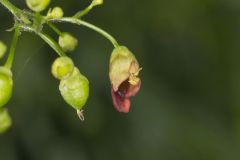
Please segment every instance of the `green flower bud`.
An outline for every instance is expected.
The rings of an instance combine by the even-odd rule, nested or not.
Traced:
[[[9,69],[4,67],[0,67],[0,107],[4,106],[9,100],[11,98],[13,85],[12,74],[12,73]]]
[[[11,127],[12,122],[11,118],[8,113],[6,109],[1,109],[0,112],[0,134],[4,133],[8,128],[9,130],[10,125]]]
[[[74,51],[78,44],[78,40],[73,36],[69,33],[65,32],[60,36],[59,37],[59,44],[62,48],[63,50],[67,52],[68,51]]]
[[[54,7],[53,9],[48,12],[47,17],[47,18],[51,19],[55,19],[62,18],[64,14],[63,10],[61,9],[63,8],[58,7]]]
[[[61,80],[62,79],[69,77],[73,72],[74,68],[74,64],[72,60],[68,57],[58,57],[54,62],[52,65],[51,71],[54,77]]]
[[[0,40],[0,58],[2,58],[5,54],[7,50],[7,46],[2,42]]]
[[[77,68],[75,66],[73,73],[67,78],[60,81],[59,89],[64,100],[71,106],[77,110],[80,111],[85,104],[88,98],[89,94],[89,83],[87,78],[81,74]]]
[[[103,4],[103,0],[93,0],[92,3],[93,6],[99,5]]]
[[[50,0],[26,0],[27,6],[32,10],[36,12],[40,12],[46,9],[48,6],[50,2]]]

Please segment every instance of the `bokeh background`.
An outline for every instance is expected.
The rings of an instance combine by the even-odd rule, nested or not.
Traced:
[[[60,29],[73,33],[79,40],[78,49],[70,55],[82,72],[89,78],[91,87],[91,95],[85,107],[85,122],[80,122],[74,110],[63,101],[58,90],[58,82],[50,73],[51,64],[57,56],[51,48],[35,35],[30,33],[22,33],[18,46],[13,69],[14,75],[14,94],[7,106],[13,119],[13,125],[9,131],[0,137],[0,160],[146,160],[240,160],[240,36],[240,0],[119,0],[106,0],[104,5],[96,8],[89,14],[84,19],[95,24],[111,33],[122,44],[126,45],[135,54],[143,68],[141,73],[142,87],[138,95],[132,99],[132,106],[129,114],[122,114],[117,112],[112,105],[110,91],[110,84],[108,78],[108,62],[112,48],[111,44],[98,34],[84,27],[79,27],[68,24],[58,24]],[[12,33],[4,31],[12,26],[13,19],[9,12],[1,6],[0,11],[0,39],[10,45]],[[63,7],[66,15],[71,15],[89,4],[91,0],[52,0],[51,6],[57,5]],[[10,0],[20,8],[27,8],[23,0]],[[56,38],[53,32],[48,32]]]

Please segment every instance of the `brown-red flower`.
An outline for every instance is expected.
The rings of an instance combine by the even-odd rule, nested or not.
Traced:
[[[120,112],[128,113],[130,108],[131,103],[130,101],[130,97],[135,96],[138,92],[140,88],[141,84],[141,80],[138,76],[139,72],[141,69],[139,66],[138,62],[135,57],[126,47],[122,46],[115,48],[112,53],[110,60],[110,68],[109,75],[112,86],[111,92],[113,103],[115,108]]]

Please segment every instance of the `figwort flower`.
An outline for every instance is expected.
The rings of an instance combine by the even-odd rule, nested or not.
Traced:
[[[112,87],[111,93],[113,102],[115,108],[120,112],[128,113],[130,108],[130,97],[135,96],[139,90],[141,85],[141,81],[139,77],[138,76],[139,72],[141,69],[138,62],[133,54],[124,46],[121,46],[114,49],[111,55],[110,62],[110,68],[109,75]]]

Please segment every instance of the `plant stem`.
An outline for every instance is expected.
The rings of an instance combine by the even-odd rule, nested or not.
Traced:
[[[54,20],[56,19],[52,19],[49,21],[58,22],[66,22],[75,24],[80,25],[82,25],[91,29],[97,32],[102,35],[106,38],[112,43],[115,48],[119,46],[119,45],[115,38],[108,33],[102,29],[88,22],[72,17],[67,17],[59,19]]]
[[[12,4],[12,3],[7,0],[0,0],[0,3],[11,12],[14,16],[18,17],[19,9]]]
[[[106,38],[112,43],[115,48],[119,46],[119,45],[115,38],[108,33],[102,29],[90,23],[79,19],[74,17],[63,17],[65,18],[57,19],[52,19],[47,22],[47,23],[52,22],[66,22],[84,26],[89,28],[97,32],[102,35]],[[37,34],[54,49],[60,56],[64,56],[65,54],[59,45],[50,37],[42,32],[36,32],[33,28],[24,26],[22,26],[24,30],[25,29],[30,30],[36,33]],[[30,23],[21,10],[16,7],[10,2],[7,0],[0,0],[0,3],[10,11],[13,15],[19,19],[24,21],[25,25],[26,24]],[[93,6],[91,5],[81,12],[77,13],[75,16],[80,17],[88,12]],[[60,34],[59,30],[54,26],[50,24],[50,26],[56,33]]]
[[[59,56],[66,56],[64,51],[62,49],[54,39],[48,35],[42,32],[38,32],[40,33],[37,33],[45,42],[57,52]]]
[[[40,37],[55,51],[56,51],[56,53],[60,56],[66,56],[65,52],[63,50],[54,39],[45,33],[43,32],[38,32],[36,31],[32,28],[28,26],[21,25],[20,27],[25,31],[37,33],[36,34]]]
[[[0,4],[1,4],[11,12],[13,16],[17,18],[17,20],[19,20],[25,23],[26,24],[31,24],[31,22],[26,14],[23,14],[25,13],[10,2],[11,1],[5,0],[0,0]]]
[[[15,54],[16,47],[19,35],[19,26],[17,22],[16,22],[15,26],[16,26],[15,30],[11,44],[11,46],[7,60],[5,64],[5,67],[9,68],[10,69],[11,69],[13,62]]]
[[[62,35],[62,33],[55,25],[50,22],[47,23],[50,28],[56,33],[60,36]]]
[[[87,14],[93,7],[93,6],[91,3],[88,7],[83,10],[76,13],[73,17],[78,19]]]

